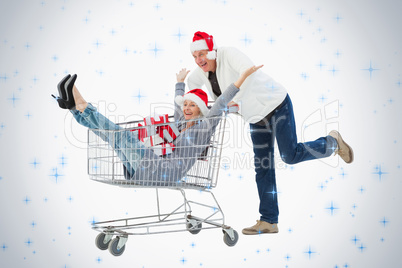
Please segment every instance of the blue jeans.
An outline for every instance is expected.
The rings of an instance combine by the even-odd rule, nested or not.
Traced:
[[[322,137],[314,141],[302,143],[298,143],[296,133],[295,122],[292,103],[288,94],[282,105],[274,111],[272,116],[264,125],[256,124],[250,124],[251,137],[253,144],[255,169],[256,173],[256,180],[260,201],[259,211],[261,215],[261,220],[271,223],[278,223],[278,217],[279,213],[277,195],[274,156],[274,142],[276,138],[281,158],[286,164],[295,164],[304,161],[328,157],[334,152],[337,147],[337,141],[331,136]]]
[[[143,158],[145,150],[145,146],[141,143],[135,134],[129,130],[125,130],[121,127],[115,124],[97,111],[97,109],[89,103],[85,110],[82,113],[77,110],[71,110],[71,112],[78,123],[89,128],[98,136],[112,147],[122,162],[125,168],[125,172],[128,172],[130,177],[133,175],[141,159]]]

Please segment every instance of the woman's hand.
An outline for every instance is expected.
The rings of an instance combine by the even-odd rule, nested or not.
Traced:
[[[239,78],[234,84],[237,88],[241,88],[240,87],[248,76],[249,76],[255,72],[259,69],[263,67],[263,65],[258,65],[260,66],[253,66],[247,69],[241,74]]]
[[[177,82],[184,82],[185,79],[187,75],[190,71],[191,70],[186,70],[186,68],[184,68],[180,70],[178,74],[176,74]]]
[[[244,71],[242,75],[240,76],[244,76],[246,78],[250,75],[255,72],[259,69],[263,67],[263,65],[258,65],[260,66],[253,66]]]

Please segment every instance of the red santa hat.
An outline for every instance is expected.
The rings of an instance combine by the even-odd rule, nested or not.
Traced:
[[[203,116],[205,116],[208,114],[209,110],[207,106],[208,104],[208,97],[206,93],[203,90],[199,89],[194,89],[181,96],[176,96],[175,99],[176,104],[177,104],[182,107],[184,103],[185,100],[189,100],[194,102],[199,108]]]
[[[193,53],[196,51],[204,50],[208,50],[207,58],[212,60],[217,58],[216,57],[216,50],[217,48],[212,35],[206,34],[208,33],[198,31],[194,34],[193,41],[190,46],[191,53]]]

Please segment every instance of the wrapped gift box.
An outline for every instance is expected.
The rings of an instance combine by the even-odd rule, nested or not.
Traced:
[[[144,124],[147,125],[155,125],[159,124],[168,123],[168,114],[163,114],[165,115],[161,115],[149,116],[145,118],[144,119]]]
[[[145,137],[143,140],[144,144],[146,147],[151,147],[160,144],[165,143],[165,140],[162,138],[161,138],[159,134],[156,134],[149,137]]]
[[[166,155],[172,153],[174,151],[175,147],[173,143],[163,143],[165,144],[160,144],[153,147],[154,153],[160,156]]]
[[[139,123],[138,126],[139,128],[138,129],[134,129],[133,131],[137,131],[138,133],[138,139],[143,142],[146,137],[149,137],[148,133],[147,128],[143,126],[143,125]]]
[[[156,155],[162,156],[174,152],[174,147],[173,142],[179,134],[179,130],[174,123],[169,124],[165,125],[169,122],[167,113],[163,115],[159,115],[151,116],[144,118],[144,124],[138,123],[138,129],[132,130],[138,132],[138,139],[143,142],[146,147],[151,147]]]

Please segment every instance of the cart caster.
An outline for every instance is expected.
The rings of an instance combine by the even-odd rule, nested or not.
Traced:
[[[239,236],[238,235],[237,231],[236,231],[231,228],[229,229],[223,229],[224,236],[223,239],[225,244],[230,247],[235,246],[238,241]]]
[[[187,219],[186,227],[188,231],[192,234],[197,234],[201,231],[202,227],[202,223],[200,221],[197,225],[197,220]]]
[[[112,238],[112,236],[111,234],[99,233],[96,238],[95,241],[96,246],[101,250],[105,250],[108,249],[109,244]]]
[[[117,237],[113,239],[110,243],[108,247],[110,253],[115,256],[119,256],[122,255],[125,249],[125,244],[128,238],[126,237],[120,236],[122,237]]]

